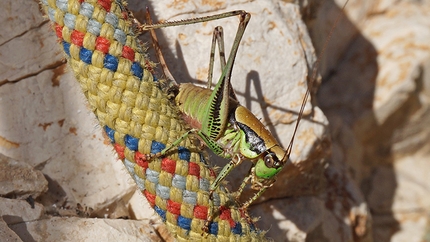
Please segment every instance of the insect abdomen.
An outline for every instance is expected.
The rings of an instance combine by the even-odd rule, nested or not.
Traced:
[[[181,84],[179,88],[179,92],[175,99],[176,104],[180,110],[186,117],[183,118],[189,123],[193,128],[201,129],[201,123],[207,115],[203,110],[207,110],[206,105],[207,107],[209,97],[210,97],[212,90],[200,87],[194,85],[189,83],[184,83],[186,84]]]

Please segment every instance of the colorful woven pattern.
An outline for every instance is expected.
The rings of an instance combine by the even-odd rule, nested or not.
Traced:
[[[155,154],[180,137],[186,130],[177,110],[159,88],[151,70],[153,65],[147,58],[133,32],[127,13],[119,1],[105,0],[42,0],[43,7],[51,21],[71,67],[100,123],[104,128],[120,158],[153,208],[160,215],[170,231],[179,241],[192,240],[249,241],[262,240],[262,233],[255,231],[252,225],[248,224],[229,195],[221,188],[214,193],[215,217],[209,228],[209,235],[201,237],[202,231],[207,215],[209,203],[209,186],[216,176],[206,165],[202,155],[190,139],[185,139],[174,153],[161,159],[146,160],[146,154]]]

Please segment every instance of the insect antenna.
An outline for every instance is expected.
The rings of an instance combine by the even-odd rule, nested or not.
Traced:
[[[321,59],[324,54],[330,40],[338,23],[343,16],[344,14],[344,10],[349,0],[347,0],[342,7],[341,11],[336,18],[335,22],[331,28],[329,33],[324,42],[324,43],[323,47],[316,60],[313,67],[312,66],[312,71],[311,76],[308,82],[308,87],[304,97],[302,101],[300,109],[291,139],[289,144],[286,150],[286,152],[283,158],[283,160],[289,159],[292,149],[296,133],[297,133],[298,127],[303,116],[304,109],[309,98],[310,94],[310,90],[312,90],[314,82],[318,73],[318,69],[321,61]]]

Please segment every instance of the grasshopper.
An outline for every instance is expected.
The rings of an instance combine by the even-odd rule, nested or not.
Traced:
[[[223,33],[222,27],[216,27],[213,35],[210,59],[210,63],[207,86],[206,88],[199,87],[189,83],[180,84],[175,99],[175,103],[183,114],[184,118],[192,128],[181,137],[156,155],[156,157],[165,155],[191,133],[197,134],[210,150],[218,155],[231,161],[222,169],[210,187],[210,195],[215,190],[232,170],[244,160],[249,160],[254,163],[250,173],[242,182],[237,198],[239,198],[248,181],[251,180],[252,188],[259,191],[242,205],[243,209],[247,207],[275,182],[275,177],[288,162],[291,151],[292,141],[286,151],[253,113],[239,103],[231,83],[231,76],[238,47],[250,19],[251,15],[243,10],[239,10],[221,14],[188,20],[183,20],[176,22],[164,22],[156,24],[140,25],[140,31],[150,30],[162,27],[206,21],[238,15],[240,16],[240,22],[227,62],[225,59]],[[215,87],[211,90],[215,50],[218,43],[222,73]],[[307,96],[301,105],[300,118],[307,100]],[[159,59],[164,58],[158,54]],[[171,78],[172,74],[166,74]],[[295,129],[297,130],[298,122]]]
[[[280,144],[266,128],[264,124],[249,110],[239,103],[231,83],[231,76],[238,47],[251,16],[243,10],[239,10],[216,15],[192,19],[152,24],[147,11],[147,24],[138,24],[138,30],[143,31],[150,30],[154,43],[157,43],[154,29],[164,27],[182,25],[208,21],[239,15],[240,21],[232,47],[227,61],[225,60],[224,49],[223,31],[221,27],[216,27],[213,35],[210,59],[208,80],[206,89],[189,83],[177,85],[166,66],[159,47],[155,44],[156,51],[166,76],[173,83],[169,88],[175,94],[174,102],[182,113],[185,121],[190,125],[191,129],[159,153],[151,156],[150,158],[158,157],[166,155],[190,134],[195,134],[217,155],[230,160],[221,170],[209,189],[210,196],[233,169],[244,160],[248,160],[253,163],[250,172],[243,180],[236,194],[236,199],[239,199],[245,187],[250,183],[252,189],[257,191],[248,200],[241,205],[242,209],[246,209],[270,187],[275,183],[277,175],[285,165],[291,162],[289,158],[291,153],[295,136],[307,101],[310,95],[310,87],[303,98],[291,140],[286,150]],[[211,90],[216,45],[218,45],[222,73],[215,87]],[[206,227],[212,219],[213,204],[210,202]],[[314,68],[310,82],[310,86],[316,76],[316,68]]]

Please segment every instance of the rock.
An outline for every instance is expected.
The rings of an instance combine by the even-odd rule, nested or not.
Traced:
[[[18,235],[12,230],[10,229],[4,220],[0,217],[0,236],[3,240],[13,242],[20,242],[22,241]]]
[[[64,241],[141,241],[147,242],[156,241],[162,241],[159,237],[154,229],[148,226],[148,221],[135,221],[116,219],[93,219],[71,218],[63,218],[55,217],[50,219],[44,219],[11,225],[10,228],[18,234],[20,234],[22,241],[55,241],[59,240]]]
[[[0,198],[0,208],[1,206],[0,214],[4,221],[9,225],[26,222],[34,221],[40,219],[44,216],[44,209],[42,205],[36,202],[29,202],[24,200],[12,199]]]
[[[21,3],[36,11],[38,24],[36,29],[33,25],[28,25],[28,18],[34,14],[17,16],[24,19],[14,26],[16,35],[1,45],[2,56],[15,56],[4,61],[0,65],[0,80],[8,80],[9,82],[0,86],[0,113],[8,115],[2,115],[2,122],[0,126],[0,136],[4,139],[0,146],[0,153],[33,167],[44,174],[49,183],[49,191],[40,198],[49,213],[57,213],[59,209],[70,208],[74,211],[78,204],[90,208],[96,213],[106,214],[106,208],[120,201],[125,197],[129,199],[135,190],[135,186],[129,182],[129,176],[125,171],[121,162],[117,158],[107,138],[103,134],[94,116],[88,108],[79,86],[65,64],[60,47],[56,42],[56,38],[48,23],[42,20],[37,2],[28,3]],[[6,16],[15,16],[11,8],[1,8]],[[15,6],[15,1],[9,1],[5,6]],[[8,25],[15,23],[11,20],[3,24]],[[26,61],[19,60],[17,56],[21,56]],[[108,214],[113,213],[112,209]]]
[[[326,51],[334,50],[339,57],[325,62],[325,77],[319,93],[319,103],[329,120],[333,146],[337,147],[333,162],[343,163],[363,193],[373,217],[373,240],[378,241],[413,241],[421,241],[427,235],[429,220],[428,215],[429,201],[427,179],[423,172],[430,169],[429,158],[429,146],[430,130],[427,125],[429,118],[429,82],[430,32],[429,3],[418,1],[363,1],[358,4],[351,0],[346,9],[349,29],[335,30],[332,37],[337,42]],[[314,33],[320,30],[328,32],[328,28],[324,27],[328,20],[324,20],[322,12],[314,28]]]
[[[40,195],[48,190],[48,183],[41,172],[36,170],[28,164],[11,159],[1,154],[0,155],[0,195],[4,197],[8,197],[20,199],[26,199],[30,197],[33,199],[37,198]]]

